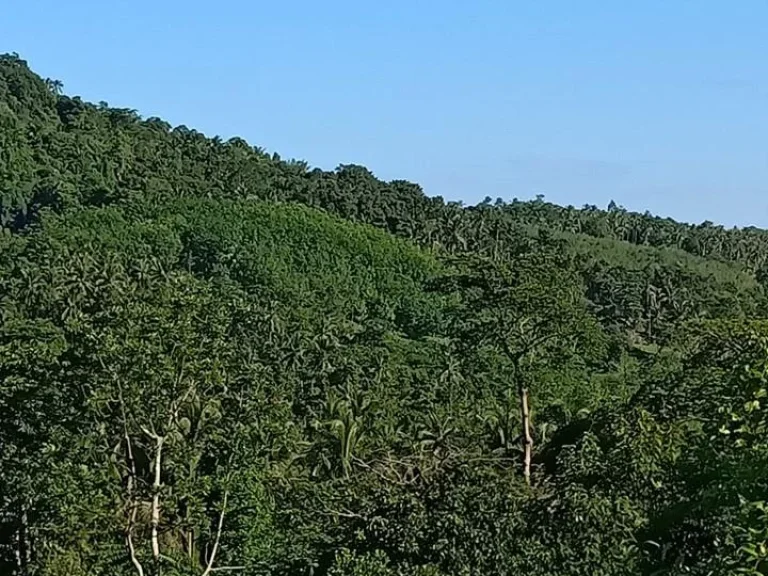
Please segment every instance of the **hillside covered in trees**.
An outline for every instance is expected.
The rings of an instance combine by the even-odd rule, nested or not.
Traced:
[[[768,574],[768,231],[685,224],[619,208],[561,207],[543,201],[491,200],[468,207],[425,195],[416,183],[380,180],[364,167],[347,165],[329,172],[263,152],[240,139],[225,141],[128,111],[65,96],[59,82],[41,79],[15,54],[0,56],[0,573],[20,576],[163,575],[461,576],[482,575],[574,576]]]

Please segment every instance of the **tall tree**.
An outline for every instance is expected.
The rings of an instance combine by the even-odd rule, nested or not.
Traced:
[[[519,406],[523,460],[523,472],[526,482],[530,485],[534,443],[530,396],[531,390],[536,384],[532,379],[533,363],[557,362],[575,353],[577,343],[595,342],[599,331],[595,320],[588,312],[580,283],[560,245],[545,239],[541,244],[535,243],[523,248],[510,263],[472,256],[455,261],[455,271],[434,283],[438,291],[455,295],[458,299],[452,314],[453,336],[461,341],[464,348],[489,348],[505,358],[509,367],[509,380],[517,395]]]

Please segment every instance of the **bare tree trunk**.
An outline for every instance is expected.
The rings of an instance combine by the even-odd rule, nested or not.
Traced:
[[[185,502],[184,516],[187,522],[186,543],[186,548],[188,557],[191,563],[195,556],[195,530],[191,518],[192,514],[190,508],[189,503]],[[194,464],[190,459],[189,466],[189,479],[193,480],[195,476],[195,471]]]
[[[223,500],[221,513],[220,512],[217,530],[213,548],[207,563],[206,569],[203,573],[203,576],[209,576],[214,569],[214,564],[217,553],[219,549],[224,522],[229,493],[228,490],[225,490]]]
[[[135,547],[133,541],[133,529],[135,524],[137,513],[137,506],[134,495],[134,485],[136,474],[136,468],[133,454],[131,441],[126,428],[125,435],[129,468],[129,473],[127,486],[127,490],[130,510],[128,523],[125,534],[126,542],[130,555],[131,561],[135,568],[139,576],[144,576],[144,569],[136,554]]]
[[[194,539],[195,537],[193,528],[190,528],[187,533],[186,537],[187,543],[186,542],[187,548],[188,557],[191,561],[194,557],[195,550],[194,545]]]
[[[138,507],[135,496],[135,483],[137,475],[136,466],[130,435],[128,431],[128,425],[122,388],[119,379],[118,384],[121,415],[123,422],[124,439],[126,444],[126,450],[128,467],[127,494],[129,509],[129,514],[128,521],[125,532],[125,539],[129,552],[131,561],[139,576],[144,576],[144,568],[137,556],[133,539],[133,531],[136,521]]]
[[[156,448],[154,468],[153,497],[151,511],[151,543],[156,572],[159,575],[160,557],[159,533],[160,515],[160,492],[162,484],[161,474],[162,456],[162,452],[164,437],[155,434]]]
[[[529,486],[531,483],[531,467],[533,444],[533,439],[531,433],[531,427],[528,390],[525,386],[518,386],[523,431],[522,438],[522,444],[524,456],[523,461],[524,468],[523,469],[525,480]]]
[[[162,478],[161,474],[162,462],[162,451],[165,437],[147,429],[142,427],[144,433],[155,440],[155,456],[153,466],[154,475],[153,488],[153,494],[150,523],[151,527],[151,544],[153,556],[154,568],[154,575],[159,576],[160,572],[160,563],[161,557],[159,539],[160,509],[160,493],[162,485]]]

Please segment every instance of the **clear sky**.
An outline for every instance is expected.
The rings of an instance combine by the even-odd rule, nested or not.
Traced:
[[[224,137],[238,135],[266,149],[328,169],[342,163],[363,163],[384,179],[402,178],[420,182],[427,193],[474,203],[485,197],[528,198],[540,193],[555,203],[605,205],[613,199],[631,209],[647,210],[685,220],[768,227],[768,0],[527,0],[323,0],[260,1],[256,0],[77,0],[0,0],[0,52],[18,52],[41,75],[63,80],[65,92],[124,107]]]

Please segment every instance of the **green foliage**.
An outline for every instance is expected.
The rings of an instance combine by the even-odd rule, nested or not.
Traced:
[[[237,138],[225,142],[133,112],[65,96],[59,82],[38,78],[18,56],[0,56],[0,442],[0,573],[22,576],[254,574],[395,576],[768,574],[768,332],[763,289],[768,232],[688,225],[620,209],[564,208],[543,201],[482,203],[472,208],[426,196],[415,183],[380,181],[364,167],[347,165],[328,172],[271,156]],[[525,479],[526,450],[534,475],[529,485]]]

